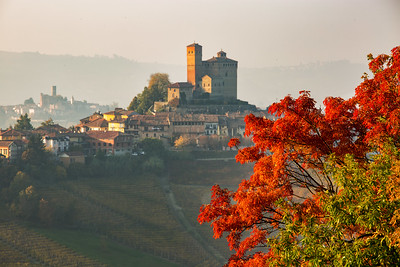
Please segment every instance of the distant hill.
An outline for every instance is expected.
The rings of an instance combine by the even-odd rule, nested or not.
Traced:
[[[310,91],[313,98],[317,100],[317,104],[321,105],[324,98],[328,96],[339,96],[343,98],[348,98],[354,95],[354,89],[362,82],[361,77],[364,72],[368,72],[368,65],[350,63],[347,61],[335,61],[333,62],[326,62],[309,64],[290,67],[274,67],[254,69],[239,69],[238,78],[239,89],[238,90],[238,97],[251,103],[263,108],[281,99],[289,94],[297,98],[299,91],[304,90]]]
[[[21,104],[27,99],[31,97],[38,103],[40,93],[50,94],[52,84],[57,86],[57,93],[68,98],[73,97],[77,100],[85,100],[96,103],[107,104],[118,103],[120,107],[126,108],[133,97],[142,91],[152,73],[164,72],[169,74],[171,82],[180,81],[186,81],[186,69],[185,62],[181,65],[167,65],[155,63],[141,63],[117,56],[113,57],[96,56],[92,57],[61,55],[46,55],[28,52],[22,53],[0,52],[0,105],[10,105]],[[360,77],[367,69],[367,65],[353,64],[347,61],[333,61],[289,67],[241,68],[239,61],[238,80],[238,98],[263,108],[288,94],[296,96],[299,90],[310,90],[315,98],[320,101],[326,96],[330,95],[346,97],[353,95],[354,89],[361,81]]]

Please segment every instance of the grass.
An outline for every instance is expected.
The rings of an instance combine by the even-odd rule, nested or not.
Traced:
[[[122,245],[104,237],[90,233],[77,230],[54,229],[38,228],[34,228],[34,230],[47,237],[73,250],[77,251],[81,254],[111,266],[134,266],[159,267],[157,266],[166,267],[176,267],[177,265],[160,258],[155,257]]]

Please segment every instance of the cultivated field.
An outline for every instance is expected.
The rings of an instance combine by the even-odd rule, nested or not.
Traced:
[[[214,158],[214,160],[171,160],[168,169],[162,177],[150,174],[127,177],[83,178],[55,182],[50,185],[42,185],[37,188],[43,198],[61,210],[71,210],[65,227],[45,227],[16,220],[11,217],[0,223],[0,266],[171,266],[222,266],[231,254],[225,240],[214,240],[209,225],[198,225],[197,218],[200,206],[210,201],[210,189],[213,184],[217,183],[225,187],[235,188],[242,179],[250,177],[251,166],[242,166],[234,161]],[[179,218],[180,214],[185,218]]]

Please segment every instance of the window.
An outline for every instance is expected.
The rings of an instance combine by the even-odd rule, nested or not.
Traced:
[[[103,146],[106,146],[106,143],[103,143]]]
[[[156,137],[156,133],[154,133],[153,136]]]

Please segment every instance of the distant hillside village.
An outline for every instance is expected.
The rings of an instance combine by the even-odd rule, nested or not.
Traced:
[[[6,128],[14,124],[20,115],[27,114],[31,119],[32,125],[37,126],[42,122],[50,118],[68,127],[75,124],[83,116],[97,111],[104,112],[108,111],[112,108],[108,105],[102,105],[94,103],[89,103],[86,101],[76,101],[73,96],[68,100],[67,98],[57,94],[57,86],[52,86],[50,95],[42,93],[40,95],[40,101],[37,105],[32,98],[25,100],[24,104],[5,106],[0,106],[0,128]]]
[[[58,95],[53,85],[51,95],[41,94],[39,106],[32,103],[13,107],[12,111],[20,115],[27,113],[31,118],[37,118],[38,113],[44,113],[49,117],[70,117],[71,112],[85,112],[92,115],[80,119],[78,123],[68,129],[55,123],[46,124],[29,131],[20,131],[11,128],[4,130],[0,130],[0,156],[11,161],[20,158],[28,143],[29,137],[34,134],[40,134],[47,149],[67,164],[78,161],[82,161],[87,156],[94,155],[100,151],[107,155],[138,155],[140,151],[139,143],[146,138],[154,138],[162,140],[165,146],[171,149],[180,149],[187,146],[193,149],[210,149],[217,150],[226,149],[229,138],[236,137],[246,141],[243,137],[245,128],[244,117],[250,113],[260,116],[268,116],[267,112],[257,110],[255,106],[237,99],[237,70],[238,62],[226,57],[226,53],[222,51],[218,52],[217,56],[205,61],[202,60],[202,47],[197,44],[192,44],[187,47],[187,81],[171,83],[168,88],[168,101],[154,103],[153,108],[148,114],[142,115],[136,112],[119,108],[107,112],[101,111],[109,107],[75,101],[73,98],[69,101]]]

